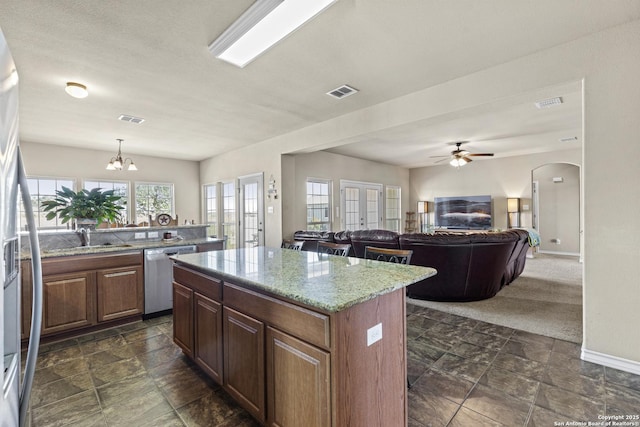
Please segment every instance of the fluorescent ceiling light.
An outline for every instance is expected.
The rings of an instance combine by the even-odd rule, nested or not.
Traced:
[[[214,41],[209,46],[209,50],[218,58],[242,68],[268,49],[338,0],[257,0],[247,11]]]

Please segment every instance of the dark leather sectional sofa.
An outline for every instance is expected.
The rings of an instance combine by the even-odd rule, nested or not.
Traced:
[[[368,230],[332,232],[298,231],[294,233],[294,240],[304,241],[303,250],[316,251],[318,240],[352,244],[350,256],[364,257],[364,246],[371,246],[400,249],[408,249],[413,251],[410,264],[434,267],[437,271],[437,275],[407,287],[408,297],[437,301],[474,301],[493,297],[503,287],[517,278],[524,269],[528,247],[528,232],[519,228],[496,232],[448,232],[401,234],[386,230]]]

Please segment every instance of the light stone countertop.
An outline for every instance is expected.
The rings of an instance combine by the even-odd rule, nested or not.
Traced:
[[[173,239],[169,241],[161,240],[149,240],[138,243],[108,244],[89,246],[79,246],[71,248],[67,248],[46,250],[41,250],[41,258],[45,258],[82,255],[108,253],[126,251],[130,251],[164,247],[181,246],[195,245],[216,242],[222,242],[224,239],[206,238],[200,238],[196,239]],[[31,253],[28,251],[21,252],[21,260],[27,260],[31,259]]]
[[[250,248],[177,255],[172,257],[176,262],[207,272],[239,285],[258,290],[262,290],[329,312],[338,312],[349,307],[401,288],[436,274],[436,270],[429,267],[406,265],[356,258],[322,255],[312,252],[266,247]]]

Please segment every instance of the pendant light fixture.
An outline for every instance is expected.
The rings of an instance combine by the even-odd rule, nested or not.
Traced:
[[[118,152],[116,156],[111,158],[106,168],[108,170],[123,170],[136,171],[138,170],[136,166],[131,158],[127,158],[123,160],[121,153],[121,145],[124,139],[116,139],[119,144]]]

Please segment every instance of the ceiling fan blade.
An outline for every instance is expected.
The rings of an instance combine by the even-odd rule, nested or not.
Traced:
[[[429,158],[447,158],[451,156],[449,155],[442,155],[438,156],[429,156]]]
[[[472,162],[472,159],[468,158],[470,157],[465,156],[461,158],[463,158],[466,162]]]
[[[445,161],[449,161],[449,156],[445,156],[446,158],[439,160],[438,160],[434,163],[440,163]]]
[[[467,154],[467,156],[494,156],[494,153],[469,153],[471,154]]]

